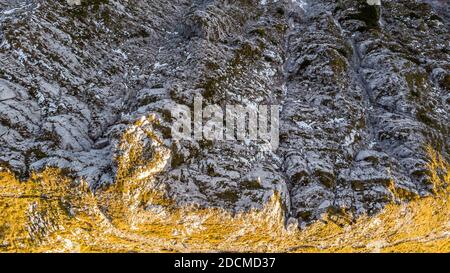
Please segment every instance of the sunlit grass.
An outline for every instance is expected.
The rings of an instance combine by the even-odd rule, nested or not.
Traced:
[[[398,204],[389,204],[376,216],[362,216],[352,224],[337,224],[336,219],[326,215],[319,221],[303,230],[285,225],[283,209],[278,194],[262,209],[233,215],[221,209],[200,209],[192,207],[177,207],[160,192],[152,189],[152,178],[136,179],[136,172],[128,172],[125,163],[121,182],[93,194],[84,182],[76,183],[60,170],[48,169],[31,177],[27,182],[19,182],[10,171],[0,172],[0,252],[126,252],[130,251],[143,252],[235,251],[258,252],[450,252],[450,181],[449,164],[432,149],[428,148],[429,158],[428,169],[436,193],[432,196]],[[144,210],[147,204],[153,204],[159,210]],[[136,152],[138,162],[140,152]]]

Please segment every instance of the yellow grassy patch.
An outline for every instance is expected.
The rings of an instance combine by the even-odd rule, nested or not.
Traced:
[[[261,210],[254,210],[233,215],[221,209],[201,209],[193,207],[177,207],[160,192],[154,189],[152,178],[137,179],[135,170],[129,172],[130,164],[122,162],[121,182],[93,194],[83,181],[77,183],[65,175],[61,170],[49,169],[34,175],[27,182],[21,182],[9,171],[0,172],[0,252],[141,252],[238,251],[261,252],[450,252],[450,182],[449,163],[429,147],[429,167],[436,195],[399,204],[391,204],[375,216],[362,216],[353,224],[338,225],[326,216],[321,220],[303,230],[284,226],[283,209],[278,195],[273,196],[272,200]],[[136,145],[133,152],[136,160],[140,162],[142,153]],[[159,166],[158,161],[162,158],[155,154],[153,166]],[[149,168],[148,164],[141,162],[141,168]],[[134,141],[130,135],[124,141]]]

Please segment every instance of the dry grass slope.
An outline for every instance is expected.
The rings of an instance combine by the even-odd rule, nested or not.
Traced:
[[[333,215],[324,215],[322,220],[302,230],[284,224],[284,213],[278,196],[274,196],[263,210],[232,215],[220,209],[199,209],[194,207],[176,208],[162,193],[155,189],[151,176],[140,178],[130,164],[118,158],[119,172],[118,183],[93,194],[84,182],[68,178],[61,170],[49,169],[32,175],[29,181],[21,182],[9,171],[0,172],[0,251],[5,252],[182,252],[197,251],[295,252],[450,252],[450,180],[449,163],[429,147],[429,168],[435,189],[435,195],[424,198],[389,205],[378,215],[361,217],[351,224]],[[151,167],[138,159],[143,150],[131,145],[131,154],[141,164],[138,168],[145,169]],[[156,154],[151,165],[160,169],[164,156]],[[132,142],[137,140],[126,134],[123,141]],[[157,136],[146,136],[154,139],[157,146]]]

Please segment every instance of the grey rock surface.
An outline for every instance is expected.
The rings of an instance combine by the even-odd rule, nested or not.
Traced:
[[[276,1],[236,0],[171,0],[102,0],[82,1],[0,0],[0,166],[14,171],[23,177],[49,166],[65,169],[75,177],[87,179],[93,189],[114,182],[119,141],[123,133],[142,117],[154,114],[160,122],[155,132],[171,152],[170,164],[155,179],[154,188],[163,191],[180,206],[195,204],[201,207],[219,207],[235,212],[261,207],[277,192],[280,196],[288,217],[299,219],[300,224],[319,219],[323,213],[335,213],[353,216],[377,212],[386,204],[397,200],[399,193],[406,198],[429,195],[432,191],[426,167],[426,145],[431,145],[448,160],[450,140],[450,43],[448,1],[382,1],[381,6],[368,4],[365,0],[280,0]],[[274,152],[259,143],[191,141],[175,141],[170,137],[171,111],[175,104],[191,105],[197,93],[205,98],[205,104],[278,104],[282,106],[280,117],[280,147]]]

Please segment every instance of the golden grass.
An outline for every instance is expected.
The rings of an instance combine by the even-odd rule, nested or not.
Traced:
[[[200,209],[192,207],[177,207],[161,193],[152,188],[152,178],[137,179],[134,171],[128,172],[128,163],[119,168],[121,182],[93,194],[83,181],[77,183],[56,169],[48,169],[31,177],[28,182],[19,182],[10,171],[0,172],[0,251],[5,252],[200,252],[232,251],[243,252],[450,252],[450,182],[449,163],[429,147],[430,158],[428,166],[435,189],[435,195],[398,204],[390,204],[375,216],[362,216],[353,224],[339,225],[326,214],[321,220],[303,230],[284,225],[284,215],[279,196],[275,195],[265,208],[233,215],[221,209]],[[134,147],[135,160],[140,161],[141,152]],[[152,166],[161,166],[157,161],[162,158],[156,155]],[[144,169],[150,166],[141,162]],[[144,208],[151,204],[151,209]]]

